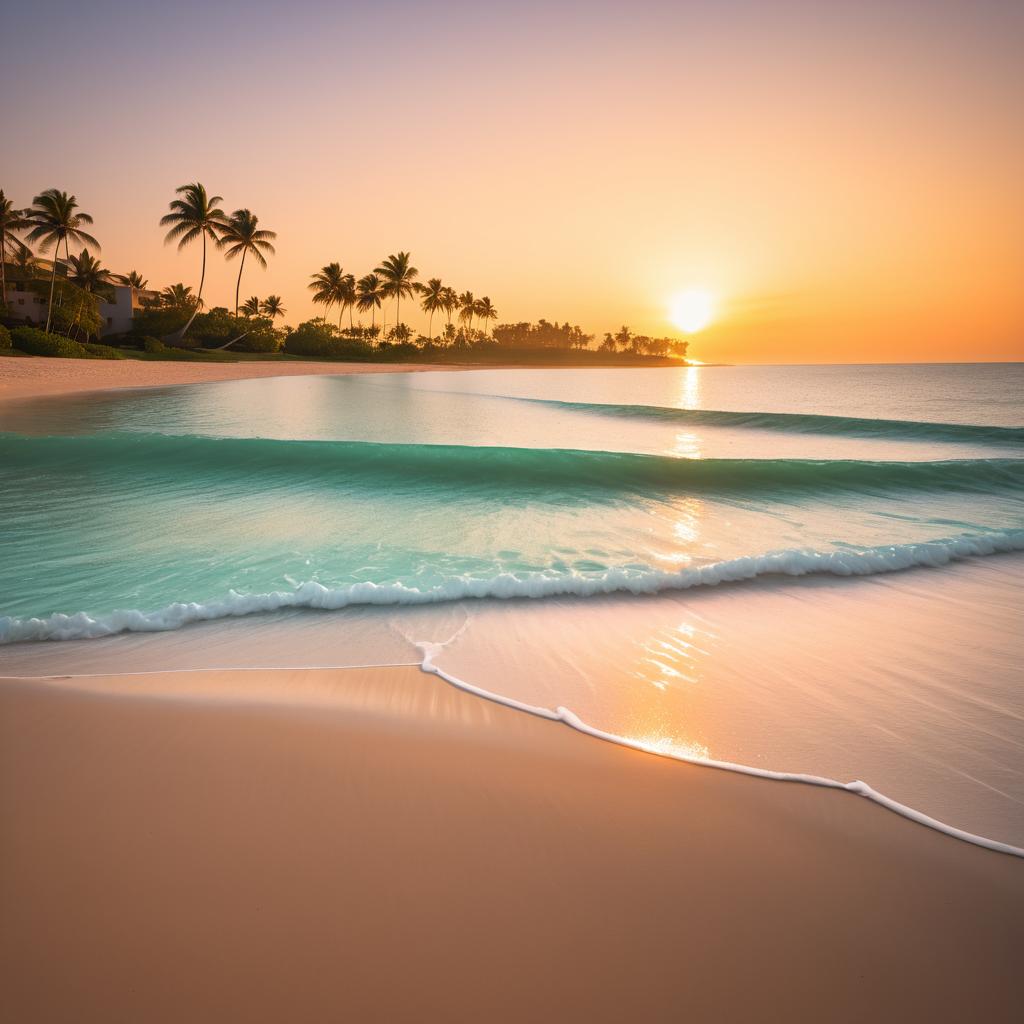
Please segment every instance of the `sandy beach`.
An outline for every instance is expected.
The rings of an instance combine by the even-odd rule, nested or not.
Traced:
[[[5,825],[0,852],[0,985],[9,1019],[21,1021],[542,1020],[1013,1020],[1024,995],[1017,954],[1024,939],[1024,872],[1019,861],[924,829],[853,795],[688,766],[605,743],[470,695],[414,668],[175,674],[3,681],[0,685],[0,811]]]
[[[1024,309],[1021,294],[1024,3],[599,3],[257,4],[225,0],[206,9],[183,44],[181,5],[6,4],[1,78],[11,123],[0,180],[0,1024],[1015,1024],[1024,1020]]]
[[[28,398],[127,388],[157,387],[266,377],[448,371],[466,368],[458,365],[431,365],[419,363],[389,363],[281,362],[261,361],[208,364],[185,362],[147,362],[135,360],[88,360],[21,357],[0,358],[0,400]]]

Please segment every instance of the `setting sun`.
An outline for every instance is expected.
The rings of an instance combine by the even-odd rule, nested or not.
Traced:
[[[690,288],[680,293],[673,298],[671,305],[671,321],[680,329],[686,333],[695,333],[707,327],[713,319],[714,307],[714,298],[706,289]]]

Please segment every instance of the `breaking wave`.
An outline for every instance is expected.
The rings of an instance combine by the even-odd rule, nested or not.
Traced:
[[[769,577],[820,574],[844,577],[873,575],[919,567],[937,567],[968,558],[1024,550],[1024,529],[965,535],[931,542],[824,551],[793,549],[693,566],[674,572],[628,568],[612,568],[590,574],[557,572],[503,573],[487,578],[453,577],[440,584],[422,588],[402,582],[365,582],[334,588],[309,580],[293,590],[246,594],[230,591],[225,597],[207,602],[178,602],[150,612],[132,609],[94,615],[83,611],[39,617],[0,617],[0,643],[95,638],[125,632],[148,632],[178,629],[190,623],[295,608],[335,610],[358,605],[413,605],[475,599],[538,599],[563,596],[583,598],[616,593],[641,595]]]
[[[267,484],[303,476],[328,485],[343,483],[426,484],[457,485],[461,490],[505,494],[542,489],[557,494],[576,489],[614,493],[688,492],[763,493],[774,491],[848,491],[877,493],[915,491],[989,492],[1024,489],[1024,459],[966,459],[924,462],[782,459],[689,459],[666,456],[586,450],[211,437],[141,433],[27,438],[11,435],[0,435],[0,462],[8,468],[22,468],[33,472],[92,472],[128,475],[140,481],[243,476]]]

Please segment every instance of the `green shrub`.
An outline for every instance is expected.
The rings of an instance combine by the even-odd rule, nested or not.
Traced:
[[[279,334],[274,328],[270,320],[262,317],[243,320],[235,329],[233,336],[243,335],[238,341],[231,345],[229,350],[254,353],[268,353],[280,351],[281,343]]]
[[[14,329],[11,333],[11,338],[15,348],[32,355],[66,358],[88,358],[89,354],[83,346],[75,341],[34,328],[23,326]]]
[[[331,345],[336,339],[336,332],[333,326],[326,324],[322,321],[308,321],[301,324],[286,337],[283,350],[292,355],[319,356],[326,355]]]
[[[165,340],[164,344],[168,349],[193,351],[201,349],[203,346],[201,339],[190,332],[183,337],[173,336],[172,340]]]
[[[12,347],[12,342],[10,333],[4,325],[0,324],[0,349],[8,349]]]
[[[257,334],[248,335],[242,338],[227,351],[233,351],[253,353],[271,353],[278,352],[282,346],[280,340],[272,334],[268,335],[261,332]]]
[[[144,359],[152,361],[228,362],[237,361],[237,357],[230,350],[222,352],[205,350],[200,348],[192,349],[184,349],[176,347],[168,346],[158,339],[154,338],[141,339],[143,351],[140,355]]]
[[[285,340],[284,347],[285,352],[291,355],[358,360],[372,358],[372,347],[364,341],[358,339],[338,337],[334,328],[319,321],[307,321],[289,334]]]
[[[54,283],[53,301],[50,307],[50,324],[52,332],[65,335],[73,332],[85,337],[98,335],[103,323],[99,310],[100,296],[83,290],[65,278],[58,276]],[[33,291],[38,297],[49,300],[50,281],[46,279],[38,279],[28,283],[29,290]]]
[[[169,346],[159,339],[151,337],[147,337],[141,340],[144,353],[160,360],[194,360],[198,357],[193,350]]]
[[[133,318],[132,333],[142,337],[163,337],[172,334],[183,327],[191,314],[190,310],[157,307],[142,311]]]
[[[83,343],[83,347],[91,358],[118,360],[122,360],[127,358],[124,353],[117,349],[107,345],[92,343]]]

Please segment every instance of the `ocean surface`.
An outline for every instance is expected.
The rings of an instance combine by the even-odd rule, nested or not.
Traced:
[[[459,683],[663,753],[778,773],[862,782],[901,805],[970,833],[1024,847],[1024,364],[983,365],[710,367],[588,370],[492,370],[341,377],[277,378],[11,402],[0,405],[0,672],[33,674],[182,667],[426,663]]]

